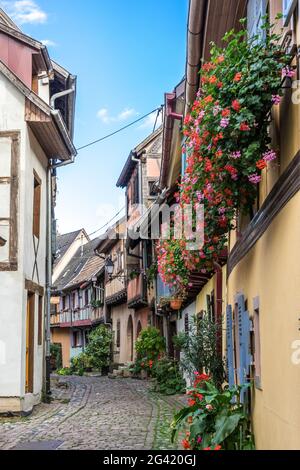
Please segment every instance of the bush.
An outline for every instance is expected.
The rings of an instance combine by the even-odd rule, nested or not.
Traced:
[[[51,365],[53,370],[56,370],[62,368],[62,357],[61,344],[59,343],[53,343],[50,345]]]
[[[222,322],[216,322],[206,315],[202,318],[195,316],[192,321],[188,333],[180,333],[177,337],[173,339],[175,346],[182,351],[181,365],[191,378],[193,377],[195,372],[202,371],[210,373],[212,379],[215,384],[220,387],[225,379],[225,371],[224,362],[218,348],[218,343],[222,336]]]
[[[92,361],[90,357],[85,353],[80,353],[80,354],[76,356],[71,359],[71,365],[70,369],[72,374],[82,376],[84,373],[86,371],[92,367]]]
[[[186,383],[179,368],[179,364],[176,360],[170,359],[165,357],[158,360],[154,365],[152,374],[156,380],[156,384],[154,388],[154,391],[167,395],[172,395],[176,394],[185,393]]]
[[[158,358],[159,354],[165,351],[166,344],[165,343],[165,338],[161,336],[160,331],[153,327],[149,327],[146,329],[142,330],[137,340],[136,341],[135,346],[138,358],[145,358],[149,361],[150,360],[155,360]]]
[[[67,367],[63,368],[62,368],[58,370],[57,369],[57,374],[63,376],[68,376],[72,375],[72,371],[71,368]]]
[[[111,330],[103,325],[98,326],[98,327],[91,331],[88,338],[89,342],[86,348],[85,354],[89,359],[89,367],[92,367],[101,370],[105,367],[109,367],[111,356],[111,348],[113,336]]]
[[[185,449],[198,450],[250,450],[254,448],[253,438],[250,429],[250,422],[244,406],[240,401],[240,394],[242,389],[248,386],[229,388],[220,391],[212,382],[210,377],[204,374],[197,373],[193,388],[188,393],[190,396],[188,406],[183,408],[175,416],[171,425],[173,442],[179,431],[187,429],[185,439],[183,439],[182,444]]]

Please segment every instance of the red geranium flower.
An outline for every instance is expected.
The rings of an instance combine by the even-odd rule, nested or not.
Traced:
[[[242,131],[249,131],[250,129],[249,125],[247,123],[243,122],[242,124],[241,122],[240,129]]]
[[[237,73],[236,74],[234,78],[234,82],[239,82],[241,80],[242,76],[243,75],[239,72]]]
[[[262,170],[267,167],[267,162],[266,164],[265,160],[262,159],[260,160],[256,163],[256,167],[261,170]]]
[[[241,108],[241,106],[238,100],[234,100],[232,103],[232,108],[237,112],[239,112]]]
[[[183,444],[184,449],[188,449],[186,450],[190,449],[190,444],[187,439],[183,439],[182,442],[182,446]]]

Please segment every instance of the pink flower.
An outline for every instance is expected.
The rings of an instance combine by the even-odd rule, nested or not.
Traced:
[[[289,68],[291,67],[287,66],[282,70],[282,74],[284,78],[285,77],[291,78],[295,76],[295,71]]]
[[[241,153],[240,151],[236,151],[231,153],[231,158],[236,159],[240,158],[241,157]]]
[[[277,157],[276,152],[273,150],[269,150],[263,154],[263,159],[265,162],[269,162],[275,160]]]
[[[230,121],[229,118],[222,118],[220,124],[221,127],[224,128],[228,127]]]
[[[281,101],[281,97],[278,95],[272,95],[272,101],[274,105],[279,105]]]
[[[213,407],[211,404],[207,404],[206,407],[206,408],[208,411],[212,411]]]
[[[261,180],[261,176],[260,176],[256,173],[253,174],[248,176],[249,181],[254,184],[258,184]]]
[[[202,438],[200,437],[198,437],[197,442],[199,444],[201,444],[202,440]]]

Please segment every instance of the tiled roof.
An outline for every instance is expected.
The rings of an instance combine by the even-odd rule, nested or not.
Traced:
[[[80,233],[81,229],[76,231],[65,234],[59,235],[57,235],[56,242],[57,251],[56,252],[56,257],[54,265],[55,267],[64,255]]]
[[[94,274],[98,273],[101,269],[103,265],[103,260],[100,258],[95,256],[94,251],[100,242],[98,238],[91,241],[79,248],[57,280],[56,280],[54,288],[57,291],[61,291],[66,289],[70,289],[87,281],[91,280]]]

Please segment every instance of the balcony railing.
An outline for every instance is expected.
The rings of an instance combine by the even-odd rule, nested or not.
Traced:
[[[129,307],[134,308],[140,306],[147,305],[147,282],[146,277],[142,274],[138,274],[135,278],[129,280],[127,288],[127,302]]]
[[[103,307],[94,308],[89,305],[82,308],[73,310],[68,310],[54,314],[50,315],[50,323],[52,327],[58,326],[63,327],[77,326],[84,325],[92,324],[94,322],[100,322],[103,317]]]

